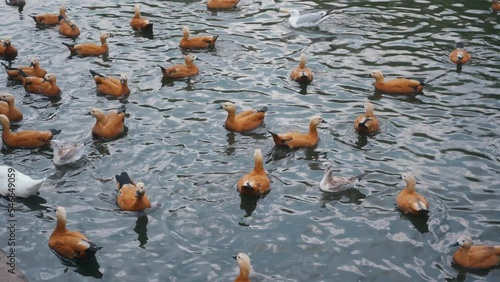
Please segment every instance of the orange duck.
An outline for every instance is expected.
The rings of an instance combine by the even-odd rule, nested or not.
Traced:
[[[180,47],[183,48],[188,48],[192,49],[199,48],[212,48],[214,47],[218,37],[218,35],[212,36],[202,36],[190,37],[190,30],[187,26],[183,26],[182,28],[183,36],[180,42]]]
[[[11,38],[12,37],[8,36],[6,37],[0,41],[0,56],[2,56],[6,58],[7,59],[11,59],[15,58],[18,54],[18,50],[11,44]]]
[[[264,121],[265,114],[267,110],[267,107],[263,107],[258,110],[250,110],[244,111],[236,115],[236,109],[235,105],[229,102],[226,102],[216,109],[223,109],[229,113],[225,122],[225,128],[230,131],[239,132],[248,131],[256,128],[260,126]]]
[[[134,17],[130,20],[130,25],[133,29],[134,30],[138,31],[151,32],[153,31],[153,23],[150,23],[149,19],[141,18],[140,9],[140,5],[136,4],[134,9],[135,11]]]
[[[396,199],[397,207],[404,213],[409,213],[415,215],[421,215],[428,214],[429,210],[429,205],[426,199],[420,194],[415,191],[416,182],[415,178],[412,174],[408,173],[406,174],[402,174],[402,179],[406,182],[406,186],[398,195]]]
[[[76,231],[70,231],[66,229],[66,212],[64,207],[59,206],[56,210],[57,225],[56,226],[50,237],[48,245],[54,252],[63,257],[68,259],[87,260],[92,258],[98,250],[103,248],[89,241],[89,239],[81,233]]]
[[[318,116],[314,116],[310,119],[309,126],[309,132],[305,134],[296,132],[290,132],[278,134],[270,132],[272,135],[275,144],[279,146],[286,146],[291,149],[296,148],[307,147],[311,148],[315,146],[318,142],[319,138],[318,137],[317,126],[321,123],[327,123],[322,117]]]
[[[10,131],[10,122],[6,115],[0,114],[0,124],[3,128],[2,133],[2,139],[5,144],[10,147],[15,148],[34,148],[41,147],[50,143],[51,139],[53,138],[53,134],[49,131],[39,131],[31,130],[19,131],[15,133]]]
[[[59,10],[59,14],[52,13],[35,15],[36,16],[31,15],[29,16],[33,18],[36,23],[36,24],[51,25],[55,25],[59,24],[60,20],[60,17],[65,18],[63,19],[67,18],[66,12],[66,8],[65,6],[61,6]]]
[[[134,183],[130,178],[126,172],[122,172],[121,175],[116,175],[115,177],[117,181],[118,190],[117,199],[117,203],[121,210],[126,211],[141,211],[151,207],[150,201],[147,195],[145,194],[146,190],[145,191],[144,183],[140,182]]]
[[[61,18],[61,20],[59,26],[59,33],[64,36],[71,38],[74,38],[79,36],[80,35],[80,31],[77,25],[76,26],[76,21],[72,20],[69,21],[66,19]]]
[[[239,192],[243,194],[250,194],[254,195],[266,193],[270,188],[270,181],[266,174],[263,165],[263,158],[262,153],[260,149],[256,149],[254,152],[254,169],[249,173],[245,175],[238,181],[237,186]]]
[[[19,121],[23,119],[23,115],[21,111],[15,107],[14,99],[15,100],[13,95],[8,93],[0,93],[0,114],[2,114],[6,116],[9,120],[10,121]]]
[[[457,65],[457,71],[460,72],[461,70],[461,66],[469,62],[471,58],[470,54],[464,49],[464,46],[462,42],[458,42],[455,49],[449,54],[449,59],[454,63]]]
[[[473,246],[473,242],[471,238],[467,236],[461,236],[454,245],[460,247],[453,256],[453,262],[461,267],[472,269],[487,269],[499,266],[500,264],[500,246],[485,245],[481,245]]]
[[[175,65],[168,68],[165,68],[159,65],[158,65],[161,69],[163,76],[163,77],[170,78],[183,78],[193,76],[199,73],[199,71],[198,67],[194,64],[194,59],[195,61],[196,57],[190,54],[185,57],[185,65]]]
[[[43,79],[38,77],[31,76],[27,76],[23,71],[19,70],[19,75],[23,77],[23,85],[26,91],[33,94],[42,94],[46,96],[55,96],[59,95],[61,91],[59,87],[57,86],[56,81],[56,75],[48,73]]]
[[[96,118],[96,123],[92,130],[92,136],[98,137],[106,139],[110,139],[118,137],[122,133],[124,129],[125,112],[126,108],[123,104],[122,107],[117,111],[112,111],[106,116],[102,110],[95,108],[91,108],[89,113]]]
[[[425,84],[422,82],[415,80],[408,79],[404,78],[398,78],[387,81],[384,81],[384,75],[379,71],[375,71],[371,73],[371,77],[376,78],[375,86],[376,90],[378,90],[384,93],[393,94],[409,94],[418,93],[422,91]]]
[[[299,64],[299,66],[292,71],[290,76],[292,80],[293,80],[300,83],[311,83],[313,80],[313,74],[311,70],[312,69],[307,68],[306,65],[306,58],[304,54],[301,54]]]
[[[207,4],[207,8],[210,9],[227,9],[235,7],[239,2],[241,0],[208,0]]]
[[[249,275],[251,266],[250,261],[250,259],[248,255],[244,253],[240,253],[236,256],[233,256],[234,259],[236,259],[240,270],[239,275],[235,278],[234,282],[250,282]]]
[[[97,86],[99,92],[106,95],[119,96],[129,95],[130,91],[128,85],[128,78],[126,74],[120,74],[120,79],[103,75],[96,72],[90,69],[90,72],[94,79]]]
[[[10,67],[4,63],[2,63],[10,79],[23,82],[24,78],[23,77],[19,75],[19,70],[22,70],[25,74],[29,76],[33,76],[41,78],[44,78],[47,73],[40,65],[38,59],[32,57],[30,66],[25,66],[13,68],[14,67]]]
[[[71,53],[71,55],[88,56],[98,56],[108,52],[108,45],[106,39],[110,37],[110,34],[106,32],[101,32],[100,35],[100,39],[101,45],[100,45],[93,43],[73,44],[69,44],[62,42],[62,44],[68,47]]]
[[[492,3],[492,7],[493,11],[500,11],[500,4],[499,0],[493,0]]]
[[[367,134],[372,133],[379,130],[379,122],[377,118],[374,114],[374,108],[372,103],[368,102],[364,105],[365,113],[360,115],[355,119],[354,126],[355,130],[361,133]]]

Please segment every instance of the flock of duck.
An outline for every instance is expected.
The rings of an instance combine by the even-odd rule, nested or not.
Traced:
[[[20,130],[12,133],[9,123],[23,120],[23,114],[15,105],[15,96],[8,93],[0,93],[0,120],[3,144],[12,148],[35,148],[50,145],[54,151],[54,165],[62,165],[78,161],[83,155],[88,140],[82,143],[73,143],[53,140],[54,134],[50,131]],[[91,258],[101,247],[93,243],[80,232],[73,232],[66,229],[66,212],[64,207],[58,206],[56,212],[57,224],[49,240],[49,247],[58,255],[68,259],[85,260]],[[2,63],[9,79],[22,83],[26,92],[51,96],[59,95],[61,91],[56,83],[56,76],[43,69],[37,58],[32,58],[29,66],[13,67],[9,64]],[[497,266],[500,262],[500,246],[473,245],[471,238],[462,235],[456,242],[460,247],[453,256],[454,263],[464,268],[485,269]],[[116,203],[122,211],[142,211],[151,207],[144,183],[133,181],[126,172],[116,175],[117,187]],[[97,119],[91,133],[93,137],[108,140],[120,138],[124,130],[125,114],[125,105],[117,110],[106,113],[96,108],[90,108],[89,113]],[[217,108],[227,111],[225,129],[235,132],[247,132],[263,125],[267,107],[243,111],[237,114],[236,105],[227,101]],[[271,184],[264,167],[261,149],[256,149],[253,156],[254,160],[254,169],[239,179],[237,189],[241,194],[263,195],[271,190]],[[416,181],[414,176],[406,172],[402,177],[407,186],[396,196],[395,201],[401,212],[418,216],[428,216],[429,204],[425,197],[415,191]],[[317,126],[327,122],[320,116],[311,116],[307,133],[293,132],[276,133],[269,131],[276,145],[295,149],[307,147],[314,148],[318,142]],[[381,71],[373,71],[371,75],[375,80],[375,87],[379,92],[401,95],[417,94],[423,91],[425,84],[421,81],[404,78],[397,78],[385,81]],[[80,33],[76,21],[69,19],[66,13],[66,7],[62,6],[57,14],[41,14],[32,16],[37,25],[58,25],[59,34],[75,39]],[[98,91],[105,95],[118,96],[130,95],[127,74],[121,74],[119,78],[104,75],[90,69]],[[332,176],[333,164],[326,163],[324,176],[320,183],[320,190],[326,193],[340,192],[353,187],[366,173],[352,177]],[[99,56],[109,51],[106,39],[111,35],[106,32],[100,32],[100,43],[63,44],[68,47],[72,56]],[[380,128],[379,122],[374,113],[374,105],[368,102],[364,105],[365,113],[358,116],[354,121],[354,128],[360,134],[375,134]],[[316,26],[331,15],[331,10],[308,14],[301,14],[296,10],[284,11],[290,14],[289,22],[292,27],[307,27]],[[159,66],[164,77],[175,78],[182,78],[196,75],[200,71],[194,63],[196,57],[189,53],[185,58],[185,64],[167,67]],[[219,36],[199,36],[191,37],[189,28],[185,25],[182,29],[183,36],[179,44],[182,49],[214,48]],[[37,193],[45,179],[33,180],[28,176],[16,171],[15,197],[28,197]],[[306,85],[313,81],[313,71],[306,66],[306,56],[301,54],[298,66],[291,71],[290,79]],[[153,23],[141,17],[139,5],[135,5],[135,15],[130,22],[130,26],[135,30],[143,32],[153,32]],[[457,65],[457,71],[472,58],[459,42],[455,49],[449,55],[449,60]],[[235,281],[249,281],[250,259],[246,254],[240,253],[235,257],[241,270]],[[0,56],[10,62],[19,53],[8,37],[0,41]],[[240,0],[209,0],[206,6],[210,9],[226,9],[235,7]],[[0,195],[7,196],[12,195],[7,186],[9,166],[0,166]],[[500,4],[494,0],[493,9],[500,10]],[[9,1],[13,5],[25,1]]]

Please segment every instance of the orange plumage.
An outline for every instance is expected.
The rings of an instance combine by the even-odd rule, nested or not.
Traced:
[[[270,188],[270,182],[265,170],[263,166],[263,158],[262,153],[260,149],[256,149],[254,152],[254,169],[249,173],[240,178],[237,184],[238,191],[243,194],[253,194],[253,195],[266,193]]]
[[[419,81],[410,79],[402,78],[398,78],[387,81],[384,81],[384,75],[379,71],[375,71],[371,73],[371,77],[376,78],[375,86],[376,90],[378,90],[384,93],[393,94],[409,94],[418,93],[422,91],[425,83]]]
[[[19,75],[19,70],[23,71],[27,76],[33,76],[41,78],[44,78],[47,73],[46,70],[41,67],[39,63],[38,59],[32,57],[30,66],[14,67],[10,67],[4,63],[2,63],[9,78],[18,81],[23,81],[23,77]]]
[[[48,96],[55,96],[59,95],[61,91],[59,87],[57,86],[56,82],[56,78],[55,74],[47,73],[43,79],[38,77],[28,76],[23,72],[19,70],[19,74],[23,77],[23,85],[26,91],[33,94],[42,94]]]
[[[469,53],[464,49],[464,46],[462,42],[458,42],[455,49],[449,54],[449,59],[454,63],[458,65],[462,65],[467,63],[470,61],[471,57]]]
[[[162,72],[163,76],[163,77],[170,78],[183,78],[193,76],[199,73],[199,71],[198,67],[194,64],[194,59],[195,61],[196,57],[190,54],[185,57],[185,65],[175,65],[168,68],[165,68],[161,66],[159,66]]]
[[[10,122],[8,118],[4,115],[0,113],[0,124],[2,127],[2,139],[4,144],[10,147],[17,148],[34,148],[41,147],[50,143],[51,139],[53,138],[53,134],[49,131],[43,131],[27,130],[15,132],[15,133],[10,131]]]
[[[210,9],[227,9],[235,7],[239,2],[241,0],[208,0],[207,3],[207,8]]]
[[[90,109],[89,113],[96,118],[96,122],[92,130],[92,136],[98,137],[106,139],[110,139],[118,137],[122,133],[124,129],[125,111],[125,106],[122,106],[119,111],[112,111],[106,115],[104,113],[102,110],[95,108]]]
[[[265,114],[267,110],[267,107],[263,107],[258,110],[250,110],[244,111],[236,115],[236,109],[235,105],[229,102],[225,102],[217,109],[223,109],[227,111],[228,115],[225,122],[225,128],[230,131],[239,132],[248,131],[256,128],[260,126],[264,121]]]
[[[497,0],[493,0],[492,3],[492,10],[495,11],[500,11],[500,2]]]
[[[98,56],[108,52],[108,45],[106,40],[110,37],[110,34],[106,32],[101,32],[100,35],[100,39],[101,45],[100,45],[93,43],[71,44],[69,44],[62,42],[62,44],[68,47],[71,53],[71,55],[86,56]]]
[[[250,259],[248,255],[244,253],[240,253],[236,256],[233,256],[234,259],[236,259],[239,267],[239,273],[237,277],[235,278],[234,282],[250,282],[249,275],[251,266],[250,261]]]
[[[69,21],[65,19],[61,19],[59,26],[59,33],[64,36],[71,38],[74,38],[79,36],[80,35],[80,31],[76,23],[76,21],[72,20]]]
[[[272,135],[275,144],[279,146],[286,146],[292,149],[295,148],[307,147],[311,148],[317,145],[319,139],[317,129],[317,125],[321,123],[327,123],[319,116],[313,116],[309,123],[309,132],[305,134],[296,132],[292,132],[282,133],[278,134],[270,132]]]
[[[136,183],[132,181],[126,172],[122,172],[121,175],[116,175],[115,177],[117,181],[118,190],[117,199],[117,203],[121,210],[128,211],[141,211],[151,207],[151,204],[145,190],[144,183],[140,182]]]
[[[13,95],[8,93],[0,93],[0,114],[2,114],[6,116],[9,120],[10,121],[19,121],[23,119],[23,115],[21,111],[15,107],[15,100]]]
[[[120,74],[120,79],[103,75],[96,72],[90,69],[91,76],[92,75],[97,86],[99,92],[106,95],[119,96],[130,95],[130,90],[128,86],[128,78],[126,74]]]
[[[153,27],[153,23],[152,23],[147,19],[141,17],[140,10],[140,5],[136,3],[134,10],[135,10],[134,17],[130,20],[130,25],[133,29],[134,30],[148,32],[152,32]]]
[[[295,81],[301,83],[311,83],[313,80],[313,74],[311,70],[312,69],[307,68],[306,65],[306,58],[304,54],[301,54],[299,64],[291,73],[290,78]]]
[[[372,103],[369,102],[364,105],[365,111],[365,113],[360,115],[355,119],[354,126],[355,130],[361,133],[368,134],[368,133],[372,133],[379,130],[379,122],[377,118],[374,114],[374,108]]]
[[[50,25],[56,25],[59,23],[60,17],[64,18],[65,20],[67,17],[66,12],[66,8],[65,6],[61,6],[59,10],[59,14],[52,13],[35,15],[36,16],[30,15],[34,20],[37,24]]]
[[[488,269],[494,267],[500,266],[500,246],[480,245],[474,246],[471,238],[467,236],[461,236],[457,241],[456,245],[460,246],[453,256],[453,262],[461,267],[472,269]]]
[[[2,56],[6,58],[7,59],[12,59],[18,56],[18,50],[12,45],[10,36],[8,36],[1,40],[0,41],[0,56]]]
[[[211,48],[215,47],[215,44],[217,40],[218,36],[202,36],[190,37],[190,31],[188,27],[187,26],[183,26],[182,28],[183,36],[180,42],[180,47],[183,48],[188,48],[192,49],[201,48]]]
[[[425,198],[420,194],[415,191],[416,182],[415,177],[411,174],[407,173],[402,175],[402,179],[406,182],[406,187],[398,194],[396,199],[397,207],[404,213],[409,213],[415,215],[424,215],[428,214],[429,210],[429,204]]]

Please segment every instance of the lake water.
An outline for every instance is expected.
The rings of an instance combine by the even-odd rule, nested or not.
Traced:
[[[132,31],[128,23],[133,14],[134,1],[29,1],[22,12],[0,3],[1,37],[10,34],[20,53],[13,65],[27,65],[32,56],[38,57],[42,66],[56,75],[62,94],[57,100],[25,93],[22,86],[8,82],[5,74],[0,75],[0,91],[12,93],[25,118],[14,129],[60,129],[56,139],[72,139],[89,134],[95,119],[86,113],[90,106],[110,110],[127,105],[126,135],[112,142],[91,141],[84,159],[72,166],[54,167],[51,148],[29,150],[1,148],[0,163],[10,165],[35,178],[48,177],[38,196],[17,200],[17,265],[30,281],[92,281],[99,277],[104,281],[233,281],[239,270],[231,256],[241,251],[250,254],[253,281],[500,281],[500,271],[469,273],[451,266],[451,257],[457,248],[449,246],[462,234],[469,234],[476,243],[500,244],[500,163],[500,37],[500,16],[491,13],[490,1],[257,1],[242,0],[235,11],[209,12],[204,1],[141,1],[142,15],[154,23],[153,38]],[[76,20],[82,33],[76,42],[97,42],[99,30],[111,32],[109,55],[94,58],[69,58],[69,51],[60,42],[72,42],[58,34],[56,27],[38,28],[28,14],[57,11],[61,3],[70,5],[69,17]],[[63,265],[46,245],[55,225],[55,207],[66,206],[69,229],[83,231],[94,243],[103,246],[94,262],[72,266]],[[183,62],[184,52],[178,48],[182,25],[189,25],[193,34],[219,34],[216,50],[195,51],[200,74],[188,80],[163,81],[159,67]],[[114,175],[124,171],[145,184],[150,198],[158,208],[143,216],[116,211]],[[320,143],[317,148],[291,151],[276,149],[268,131],[306,130],[309,117],[320,113],[328,123],[319,127]],[[235,189],[238,178],[253,168],[253,149],[260,147],[265,155],[265,166],[272,179],[272,191],[262,199],[242,198]],[[421,220],[402,215],[395,207],[395,196],[405,186],[399,174],[410,171],[416,174],[417,188],[431,202],[430,218]],[[222,126],[227,113],[214,108],[227,100],[236,103],[238,110],[268,106],[265,127],[243,134],[227,132]],[[398,96],[375,93],[370,72],[379,69],[389,78],[400,76],[427,81],[423,95]],[[370,172],[357,187],[339,195],[324,195],[317,189],[323,174],[320,163],[332,161],[338,175],[354,175],[365,171]],[[132,95],[118,100],[98,94],[89,69],[108,74],[128,73]],[[339,10],[317,28],[293,29],[280,8],[314,11],[333,8]],[[383,128],[374,136],[358,136],[351,125],[366,101],[372,101]],[[302,51],[308,56],[308,65],[315,73],[314,82],[304,91],[288,78]],[[447,57],[460,40],[473,57],[459,74]],[[0,228],[0,248],[7,250],[8,229]],[[7,207],[7,198],[1,198],[0,206]],[[0,212],[2,220],[8,215],[4,208]]]

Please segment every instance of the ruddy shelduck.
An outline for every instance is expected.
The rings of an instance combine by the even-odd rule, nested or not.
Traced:
[[[59,33],[64,36],[71,38],[74,38],[79,36],[80,35],[80,31],[77,25],[75,20],[70,20],[70,21],[61,18],[61,20],[59,26]]]
[[[43,131],[27,130],[15,132],[15,133],[10,131],[10,122],[8,118],[4,115],[0,113],[0,124],[2,127],[2,139],[5,145],[14,148],[34,148],[41,147],[45,145],[49,144],[53,136],[52,132],[48,131]]]
[[[471,57],[469,53],[464,49],[464,45],[462,42],[458,42],[455,49],[449,54],[449,59],[454,63],[458,65],[462,65],[467,63],[470,61]]]
[[[10,67],[4,63],[2,63],[9,78],[10,79],[19,81],[23,82],[23,77],[19,75],[19,70],[22,70],[25,74],[29,76],[33,76],[41,78],[44,78],[47,73],[47,71],[41,67],[39,62],[37,58],[32,58],[31,61],[30,66],[14,67]]]
[[[162,71],[163,77],[170,78],[183,78],[193,76],[199,73],[198,67],[194,64],[194,60],[197,58],[193,55],[190,54],[185,57],[185,65],[175,65],[168,68],[165,68],[159,65],[158,65]]]
[[[269,131],[271,134],[276,145],[289,147],[291,149],[305,147],[313,148],[317,144],[319,139],[317,130],[317,126],[321,123],[327,123],[321,116],[314,116],[310,119],[309,126],[309,132],[305,134],[296,132],[290,132],[277,134]]]
[[[235,278],[234,282],[250,282],[249,275],[251,266],[250,261],[250,259],[248,255],[244,253],[238,253],[238,255],[232,257],[237,261],[239,268],[239,275]]]
[[[355,130],[361,133],[367,134],[372,133],[379,130],[379,122],[377,118],[374,114],[374,107],[372,103],[368,102],[364,104],[365,113],[360,115],[355,119],[354,126]]]
[[[88,260],[92,258],[98,250],[102,249],[102,247],[98,246],[90,241],[86,236],[79,232],[75,231],[70,231],[66,229],[66,211],[64,207],[59,206],[56,210],[57,223],[55,228],[50,237],[48,246],[56,253],[62,257],[73,260]]]
[[[207,3],[207,8],[210,9],[226,9],[233,8],[238,4],[240,0],[208,0]]]
[[[453,262],[457,265],[461,267],[472,269],[487,269],[499,266],[500,262],[500,246],[486,245],[481,245],[473,246],[473,242],[471,238],[464,235],[460,236],[454,246],[460,246],[453,256]]]
[[[19,75],[23,77],[23,85],[26,91],[33,94],[41,94],[47,96],[58,96],[61,92],[60,88],[56,84],[57,79],[55,74],[50,73],[46,74],[44,78],[42,78],[31,76],[27,76],[23,71],[19,71]]]
[[[290,78],[295,81],[301,83],[311,83],[313,80],[313,74],[311,70],[311,69],[306,67],[306,58],[305,54],[301,54],[298,67],[295,68],[291,73]]]
[[[500,11],[500,1],[498,0],[492,0],[492,7],[493,11]]]
[[[96,122],[92,130],[92,135],[99,138],[110,139],[118,137],[124,130],[125,111],[126,109],[124,105],[117,111],[112,111],[106,115],[102,110],[95,108],[91,108],[89,111],[90,114],[96,118]]]
[[[120,174],[115,176],[117,182],[118,190],[117,199],[117,203],[121,210],[128,211],[141,211],[151,207],[150,200],[146,194],[146,190],[144,186],[144,183],[140,182],[135,183],[131,180],[129,176],[125,171]]]
[[[59,14],[53,13],[34,15],[30,15],[30,17],[32,17],[36,23],[36,24],[51,25],[55,25],[59,24],[60,19],[59,17],[67,18],[66,12],[66,8],[65,6],[61,6],[59,10]]]
[[[396,200],[397,206],[403,213],[415,215],[427,215],[429,211],[429,204],[427,200],[420,194],[415,191],[416,181],[414,176],[411,173],[401,174],[401,178],[406,182],[406,186],[397,196]]]
[[[21,111],[15,107],[15,99],[13,95],[8,93],[0,93],[0,114],[2,114],[6,116],[9,120],[10,121],[19,121],[23,119],[23,115]]]
[[[190,30],[187,26],[183,26],[182,29],[183,36],[181,40],[180,41],[180,47],[182,48],[189,49],[212,48],[214,47],[218,37],[218,35],[212,36],[200,36],[190,37]]]
[[[388,94],[410,94],[422,92],[425,84],[422,82],[415,80],[403,78],[398,78],[387,81],[384,81],[384,75],[379,71],[374,71],[371,73],[371,77],[376,79],[375,85],[375,89]]]
[[[18,54],[18,50],[12,45],[10,36],[8,36],[1,40],[0,41],[0,56],[2,56],[6,58],[7,59],[11,59],[15,58]]]
[[[254,169],[249,173],[240,178],[237,184],[238,191],[242,194],[253,194],[251,195],[263,194],[269,191],[270,187],[270,181],[263,166],[263,158],[262,153],[260,149],[256,149],[254,152]]]
[[[110,37],[110,33],[105,32],[101,32],[100,35],[100,39],[101,45],[100,45],[93,43],[71,44],[66,43],[62,42],[62,44],[68,47],[71,53],[71,55],[86,56],[98,56],[108,52],[108,48],[107,39],[108,38]]]
[[[249,131],[258,127],[264,122],[265,114],[267,110],[267,107],[263,107],[257,110],[250,110],[244,111],[236,115],[236,108],[234,104],[230,102],[226,102],[216,109],[224,109],[228,114],[225,123],[225,128],[230,131],[239,132]]]
[[[126,74],[122,73],[119,79],[101,74],[94,71],[90,69],[90,72],[93,77],[99,92],[106,95],[119,96],[130,95],[130,90],[128,86],[128,78]]]
[[[134,12],[134,17],[130,20],[130,25],[133,29],[134,30],[138,31],[151,32],[153,31],[153,23],[152,23],[147,19],[141,17],[140,10],[140,5],[136,4],[134,8],[135,14]]]

